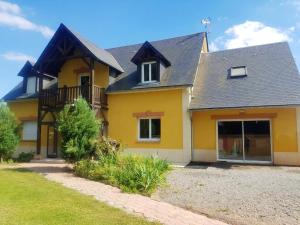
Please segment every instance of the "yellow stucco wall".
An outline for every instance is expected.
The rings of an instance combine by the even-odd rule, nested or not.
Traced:
[[[177,149],[181,149],[183,145],[182,134],[182,92],[181,88],[176,90],[168,90],[147,92],[115,94],[110,94],[108,97],[108,106],[109,104],[108,116],[109,126],[108,131],[108,135],[113,138],[121,141],[125,146],[125,148],[158,148]],[[163,112],[164,114],[161,118],[161,138],[160,142],[138,142],[138,119],[132,114],[146,111],[157,112]]]
[[[59,87],[63,87],[64,85],[71,86],[78,86],[79,82],[79,74],[82,74],[81,73],[77,74],[74,70],[76,70],[82,68],[88,68],[86,64],[80,59],[72,59],[74,60],[69,60],[62,66],[61,71],[58,76],[58,83]],[[95,85],[102,87],[106,87],[108,86],[109,78],[109,71],[108,66],[95,62],[95,73],[94,77],[95,81]],[[89,74],[87,73],[82,73],[84,74]]]
[[[272,131],[272,143],[274,152],[298,152],[297,141],[297,133],[296,108],[267,108],[263,109],[259,108],[260,109],[247,109],[242,112],[247,114],[265,114],[276,113],[276,118],[271,119]],[[202,149],[215,151],[216,147],[216,120],[211,118],[212,114],[214,116],[239,114],[241,110],[210,110],[208,111],[203,111],[193,112],[192,119],[193,117],[193,149]]]
[[[11,110],[15,115],[19,123],[22,123],[22,119],[27,118],[33,117],[37,118],[37,112],[38,104],[37,100],[32,100],[28,101],[9,102],[8,105]],[[25,149],[36,152],[36,141],[23,141],[22,138],[22,133],[21,135],[21,139],[18,152],[22,151]],[[43,148],[44,147],[46,146],[46,135],[43,135],[41,144]],[[43,129],[43,134],[46,134],[45,129]]]

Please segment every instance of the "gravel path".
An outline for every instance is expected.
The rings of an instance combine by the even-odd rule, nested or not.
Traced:
[[[164,202],[159,202],[147,197],[135,194],[129,194],[123,193],[117,188],[98,182],[92,181],[74,176],[65,164],[29,163],[21,164],[20,166],[43,174],[48,179],[60,183],[69,188],[75,189],[84,194],[93,196],[98,200],[105,202],[114,207],[120,208],[130,213],[133,213],[137,215],[141,215],[152,221],[157,221],[167,225],[226,225],[225,223],[206,217],[172,205]],[[100,220],[98,224],[102,224]]]
[[[194,166],[187,168],[177,168],[168,175],[168,186],[160,189],[153,197],[193,211],[202,213],[214,218],[220,219],[229,223],[242,225],[247,224],[264,224],[281,225],[285,224],[292,225],[300,225],[300,168],[294,167],[278,167],[256,166],[239,166],[237,165],[227,168],[208,166]]]

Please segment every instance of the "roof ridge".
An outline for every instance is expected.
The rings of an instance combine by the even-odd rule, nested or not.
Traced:
[[[227,51],[231,51],[245,49],[259,47],[264,47],[273,45],[284,44],[288,44],[288,42],[286,41],[279,41],[281,42],[276,42],[264,44],[260,44],[256,45],[248,46],[241,47],[228,49],[224,49],[216,51],[203,53],[201,54],[210,54],[223,52]]]
[[[200,35],[202,35],[206,33],[207,32],[199,32],[195,33],[186,35],[182,35],[174,37],[161,39],[158,40],[148,41],[151,45],[152,44],[156,42],[159,42],[169,40],[180,38],[194,36],[202,34]],[[132,46],[141,45],[145,43],[146,41],[138,43],[134,44],[131,44],[120,46],[109,48],[104,49],[106,50],[111,50],[119,48],[132,47]]]

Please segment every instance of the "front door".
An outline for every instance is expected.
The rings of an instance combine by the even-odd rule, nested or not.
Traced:
[[[272,162],[271,140],[270,129],[270,121],[266,120],[248,120],[244,121],[217,121],[218,137],[218,160],[225,161],[255,162]]]
[[[89,95],[90,89],[89,87],[90,79],[89,75],[87,75],[83,74],[85,75],[80,75],[79,78],[79,83],[81,94],[82,97],[88,101],[89,101]]]
[[[48,125],[47,126],[47,157],[50,158],[56,158],[57,156],[57,132],[54,126],[55,125],[50,124]]]

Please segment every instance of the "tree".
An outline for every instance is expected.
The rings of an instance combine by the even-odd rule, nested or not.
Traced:
[[[6,104],[2,102],[0,102],[0,159],[2,163],[4,159],[5,160],[11,158],[13,154],[15,151],[20,139],[19,130],[19,126],[14,115]]]
[[[71,161],[77,161],[83,158],[87,158],[91,155],[93,150],[92,145],[92,141],[99,137],[100,133],[101,123],[96,117],[95,112],[91,109],[89,105],[84,99],[80,98],[72,105],[66,105],[63,110],[59,113],[58,120],[58,131],[60,132],[62,139],[62,154],[64,159]]]

